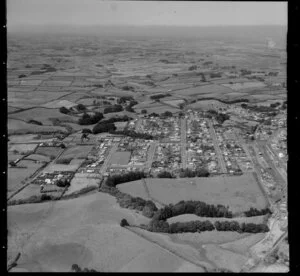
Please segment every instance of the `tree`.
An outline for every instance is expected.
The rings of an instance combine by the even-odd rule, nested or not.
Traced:
[[[122,227],[129,226],[129,224],[127,220],[126,219],[122,219],[120,223],[121,228]]]
[[[88,129],[89,128],[84,128],[83,130],[82,128],[82,133],[92,134],[92,130]]]
[[[158,173],[157,177],[160,178],[173,178],[173,176],[170,172],[166,171],[161,171],[163,172]]]
[[[73,264],[71,267],[71,271],[74,272],[81,272],[81,268],[76,264]]]
[[[163,115],[161,116],[168,117],[172,117],[173,116],[172,112],[168,111],[166,111],[160,115]]]
[[[64,114],[66,114],[70,113],[70,110],[63,106],[59,108],[59,111]]]
[[[79,104],[78,103],[77,108],[79,111],[83,111],[87,109],[86,108],[83,104]]]

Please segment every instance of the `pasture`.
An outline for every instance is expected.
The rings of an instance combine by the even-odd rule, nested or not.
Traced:
[[[63,133],[67,132],[66,128],[59,126],[46,126],[31,124],[28,123],[18,119],[12,119],[8,118],[8,124],[7,122],[8,130],[8,135],[24,134],[41,133],[54,133],[58,132],[59,133]]]
[[[82,267],[88,267],[104,272],[115,272],[119,271],[128,272],[161,272],[180,271],[184,270],[202,272],[203,269],[179,257],[185,254],[198,254],[190,246],[174,245],[171,250],[174,254],[164,248],[171,245],[171,241],[162,248],[159,244],[151,242],[146,238],[119,226],[121,219],[125,218],[129,223],[134,224],[148,223],[149,219],[129,210],[118,207],[115,198],[103,193],[95,193],[70,200],[13,206],[8,207],[8,257],[12,257],[21,249],[27,253],[21,255],[17,268],[33,272],[65,272],[70,271],[71,266],[75,263]],[[28,237],[23,236],[24,232],[28,233]]]
[[[23,160],[19,162],[17,166],[19,167],[23,167],[25,168],[20,168],[8,167],[7,174],[8,172],[7,181],[7,190],[9,193],[14,191],[18,188],[22,186],[23,182],[24,181],[38,170],[42,165],[42,163],[36,163],[32,161],[27,160]]]
[[[252,174],[250,173],[239,176],[232,176],[201,178],[179,179],[158,179],[152,178],[146,179],[149,192],[152,198],[158,201],[167,204],[175,204],[182,200],[193,200],[202,201],[211,204],[222,204],[226,206],[228,205],[231,211],[236,212],[241,212],[247,210],[251,207],[255,207],[259,209],[267,207],[267,202]],[[140,186],[140,183],[135,181],[123,184],[117,186],[122,192],[134,195],[134,190]]]

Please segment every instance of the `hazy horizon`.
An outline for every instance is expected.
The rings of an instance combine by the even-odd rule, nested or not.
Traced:
[[[11,0],[7,2],[7,26],[14,29],[27,27],[40,26],[56,27],[68,25],[76,27],[93,26],[181,26],[197,27],[240,26],[287,26],[287,2],[210,2],[168,1],[111,1],[89,0],[88,1],[78,0]]]

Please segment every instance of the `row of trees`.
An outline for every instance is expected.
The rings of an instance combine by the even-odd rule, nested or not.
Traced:
[[[116,129],[116,125],[115,127],[114,123],[103,123],[102,122],[98,123],[98,124],[94,126],[92,130],[93,134],[97,134],[99,133],[115,131]]]
[[[112,134],[122,135],[132,137],[138,139],[152,140],[155,138],[151,135],[146,133],[139,133],[132,130],[124,130],[122,131],[110,130],[109,133]]]
[[[99,272],[95,270],[94,269],[90,269],[86,268],[82,269],[78,264],[73,264],[71,267],[71,272]]]
[[[142,212],[143,215],[149,218],[152,218],[157,210],[158,210],[155,204],[150,200],[145,200],[139,197],[133,197],[127,194],[119,193],[118,192],[117,201],[119,203],[120,207],[125,208],[134,209]]]
[[[154,100],[158,100],[165,97],[169,96],[171,95],[167,93],[165,94],[158,94],[150,96],[150,99]]]
[[[123,109],[122,105],[118,104],[117,105],[113,105],[105,108],[103,112],[104,112],[104,114],[110,113],[119,112],[123,111]]]
[[[270,214],[272,213],[270,209],[268,208],[266,208],[259,210],[255,208],[251,207],[249,210],[244,212],[244,215],[245,213],[246,217],[259,216],[263,215]]]
[[[225,207],[224,205],[217,205],[217,206],[204,203],[205,202],[197,201],[181,201],[176,204],[175,205],[171,204],[162,208],[155,214],[154,218],[157,220],[165,220],[172,217],[184,214],[194,214],[201,217],[221,217],[232,218],[233,215],[231,211],[229,211],[229,207]]]
[[[157,178],[175,178],[175,176],[174,176],[169,172],[167,171],[163,171],[157,174]]]
[[[143,172],[140,171],[136,172],[129,172],[125,174],[115,175],[110,176],[107,178],[106,185],[110,187],[114,187],[119,184],[132,181],[138,180],[144,178],[146,178],[146,174]]]
[[[180,177],[182,178],[187,177],[187,178],[198,177],[208,177],[210,174],[208,170],[204,168],[197,168],[196,170],[192,170],[187,168],[185,169],[181,169],[180,173]]]
[[[191,233],[215,230],[220,231],[232,231],[242,233],[246,232],[247,233],[253,233],[268,232],[269,230],[268,225],[264,224],[244,223],[240,224],[236,221],[216,221],[214,224],[208,220],[204,221],[200,221],[178,222],[170,224],[166,221],[162,220],[158,220],[152,219],[149,224],[149,225],[145,227],[148,231],[155,232],[160,232],[173,234],[174,233],[180,233],[191,232]]]

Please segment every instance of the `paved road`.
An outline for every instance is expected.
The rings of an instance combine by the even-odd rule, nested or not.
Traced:
[[[148,156],[147,161],[145,165],[146,168],[151,168],[151,167],[153,160],[155,152],[156,146],[157,146],[157,142],[152,142],[150,145],[148,152]]]
[[[117,149],[118,143],[114,143],[108,155],[105,159],[105,160],[100,170],[100,174],[102,174],[103,175],[106,171],[109,164],[110,160],[112,156],[115,152]]]
[[[186,120],[187,119],[183,118],[181,120],[181,166],[184,170],[186,167],[187,160],[186,149],[186,130],[187,126],[186,124]]]
[[[222,173],[227,173],[226,165],[225,164],[221,150],[219,147],[218,141],[216,135],[216,134],[211,121],[209,120],[208,119],[209,128],[211,136],[212,137],[216,152],[217,152],[218,157],[221,168]]]

